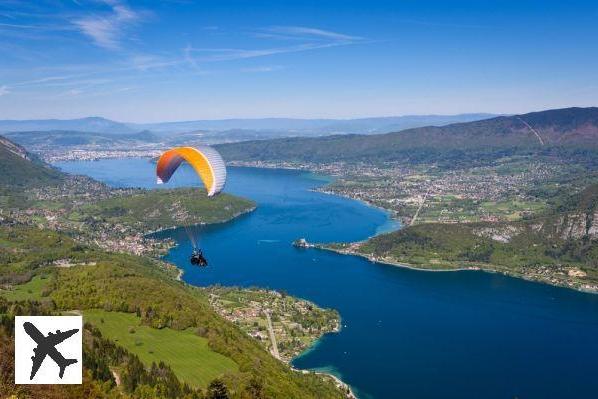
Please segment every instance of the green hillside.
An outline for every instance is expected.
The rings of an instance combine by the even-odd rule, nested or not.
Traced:
[[[35,187],[43,185],[56,184],[62,181],[64,175],[55,169],[45,164],[24,149],[18,145],[0,136],[0,169],[2,172],[0,175],[0,196],[6,189],[16,189],[20,190],[26,187]]]
[[[151,366],[152,362],[157,363],[162,361],[169,365],[178,377],[184,382],[193,387],[206,388],[211,381],[226,373],[237,373],[239,369],[237,364],[229,358],[211,350],[207,339],[199,336],[191,329],[179,331],[168,328],[157,329],[141,324],[140,318],[131,313],[111,312],[95,309],[84,312],[84,320],[96,326],[105,338],[112,340],[138,356],[147,367]]]
[[[224,381],[233,398],[252,397],[250,393],[259,388],[266,397],[295,398],[339,398],[343,395],[330,383],[315,375],[298,373],[274,358],[255,341],[237,327],[218,316],[209,305],[206,292],[173,279],[160,262],[147,258],[101,251],[78,244],[68,237],[60,233],[26,227],[0,227],[0,246],[3,250],[0,262],[0,275],[5,285],[22,282],[24,276],[45,276],[46,283],[39,286],[42,302],[59,311],[81,310],[89,315],[92,322],[106,338],[130,351],[146,364],[154,360],[162,361],[173,370],[178,379],[186,382],[195,377],[201,378],[194,384],[203,386],[217,374]],[[168,359],[174,360],[175,353],[183,353],[185,347],[177,346],[174,353],[164,358],[160,354],[168,352],[168,348],[157,346],[165,335],[181,340],[177,345],[193,341],[201,346],[189,349],[189,355],[195,351],[216,364],[216,368],[185,370],[195,360],[181,355],[169,366]],[[132,371],[127,362],[116,356],[108,364],[122,370],[124,380]],[[129,330],[130,324],[135,322],[136,313],[141,327],[132,334]],[[69,267],[52,266],[60,259],[69,259]],[[102,312],[109,312],[110,316],[105,318],[102,326]],[[137,342],[130,336],[139,333]],[[149,329],[165,329],[165,333]],[[104,350],[96,355],[109,352]],[[121,331],[119,325],[127,330]]]
[[[120,223],[136,227],[147,232],[151,230],[184,225],[216,223],[229,220],[235,216],[255,207],[252,201],[226,194],[222,194],[211,198],[202,190],[184,189],[140,191],[131,195],[117,196],[81,207],[77,212],[81,218],[85,217],[98,218],[113,223]]]

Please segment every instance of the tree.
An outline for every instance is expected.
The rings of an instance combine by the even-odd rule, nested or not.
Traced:
[[[229,394],[227,389],[223,382],[217,378],[212,381],[209,385],[207,391],[207,399],[229,399]]]
[[[261,399],[265,398],[263,383],[257,377],[253,376],[250,380],[248,384],[245,389],[245,391],[250,398],[255,399]]]

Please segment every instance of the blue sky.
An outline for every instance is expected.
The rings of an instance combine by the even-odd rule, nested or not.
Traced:
[[[354,117],[417,114],[448,114],[472,112],[519,113],[557,107],[598,105],[598,1],[477,0],[313,1],[199,1],[43,0],[29,1],[3,0],[0,4],[0,119],[58,118],[102,116],[122,121],[140,122],[247,117]]]

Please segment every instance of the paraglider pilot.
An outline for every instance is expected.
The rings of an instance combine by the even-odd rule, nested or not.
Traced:
[[[192,265],[196,265],[201,267],[205,267],[209,264],[203,255],[203,254],[202,250],[197,248],[193,250],[192,255],[190,259],[190,261]]]

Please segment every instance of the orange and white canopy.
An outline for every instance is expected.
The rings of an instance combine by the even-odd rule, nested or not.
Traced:
[[[158,160],[156,171],[157,175],[157,184],[167,183],[171,177],[184,160],[190,164],[199,176],[204,184],[209,196],[217,194],[224,188],[227,173],[224,161],[219,153],[211,147],[207,146],[200,146],[196,147],[177,147],[169,150],[163,153]]]

